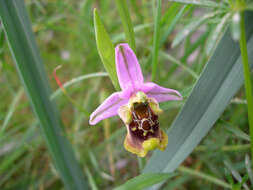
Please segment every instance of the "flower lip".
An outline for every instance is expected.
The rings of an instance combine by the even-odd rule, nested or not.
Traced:
[[[167,135],[160,129],[159,125],[158,116],[155,111],[152,110],[155,104],[158,108],[154,109],[156,110],[159,109],[159,106],[155,100],[151,98],[147,98],[146,102],[136,101],[137,102],[130,101],[135,105],[126,107],[127,106],[122,106],[120,109],[124,108],[125,113],[131,113],[131,121],[126,124],[127,129],[128,133],[124,143],[125,148],[129,151],[142,157],[146,155],[150,150],[157,148],[161,150],[164,150],[168,142]],[[124,117],[123,120],[124,122]]]

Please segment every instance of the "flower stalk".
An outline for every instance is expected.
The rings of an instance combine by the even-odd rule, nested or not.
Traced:
[[[246,38],[245,29],[244,12],[241,12],[240,29],[240,45],[242,61],[244,74],[244,84],[245,88],[246,96],[248,107],[248,116],[249,126],[251,145],[251,158],[253,158],[253,104],[252,88],[250,76],[250,69],[249,65],[247,47]],[[253,159],[252,160],[252,167],[253,165]]]

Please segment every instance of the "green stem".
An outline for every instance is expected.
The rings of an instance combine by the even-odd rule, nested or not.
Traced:
[[[245,151],[250,149],[251,147],[251,145],[249,144],[240,144],[238,145],[225,145],[218,149],[217,150],[217,151],[232,152]],[[208,146],[200,145],[194,149],[196,150],[194,151],[210,151],[210,148]]]
[[[161,0],[155,0],[157,1],[155,17],[154,33],[153,40],[153,44],[152,61],[152,81],[154,81],[156,77],[158,61],[158,57],[160,41],[160,29],[161,11]]]
[[[136,51],[136,46],[135,42],[134,31],[132,23],[129,12],[128,7],[126,0],[117,0],[115,1],[123,24],[124,32],[125,30],[126,39],[130,46],[133,50],[135,53]]]
[[[252,89],[250,77],[250,69],[248,59],[247,47],[245,30],[244,15],[243,11],[242,13],[241,11],[240,30],[240,45],[242,61],[244,73],[244,82],[246,94],[246,97],[248,105],[248,117],[250,133],[251,145],[251,158],[253,158],[253,102]],[[251,159],[252,161],[252,167],[253,165],[253,159]]]

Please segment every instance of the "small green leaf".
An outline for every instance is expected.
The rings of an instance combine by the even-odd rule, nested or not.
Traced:
[[[217,7],[221,6],[219,4],[214,2],[215,1],[205,0],[169,0],[169,1],[182,3],[186,4],[190,4],[202,6],[213,7]]]
[[[163,181],[175,176],[175,174],[169,173],[145,173],[129,180],[124,184],[114,189],[115,190],[142,190],[147,187],[149,187]]]
[[[116,90],[119,90],[119,86],[116,72],[115,61],[115,53],[114,46],[108,34],[105,29],[104,25],[103,25],[101,20],[96,9],[94,9],[94,22],[96,41],[97,47],[100,57],[105,68],[108,73],[111,80]]]

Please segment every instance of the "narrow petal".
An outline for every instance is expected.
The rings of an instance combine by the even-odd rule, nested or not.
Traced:
[[[158,102],[162,102],[172,100],[182,100],[182,96],[179,92],[175,90],[162,87],[154,83],[150,82],[143,84],[142,87],[143,92],[145,92],[146,93],[148,97],[156,99]]]
[[[130,88],[134,88],[139,85],[137,84],[142,84],[143,82],[143,77],[140,65],[139,64],[135,54],[128,44],[119,44],[115,49],[115,57],[117,73],[121,89],[124,90]]]
[[[118,92],[114,93],[105,100],[90,116],[90,120],[89,121],[90,125],[94,125],[100,121],[107,118],[117,115],[117,110],[118,112],[119,107],[127,103],[127,101],[126,99],[122,99],[120,98],[121,92]]]

